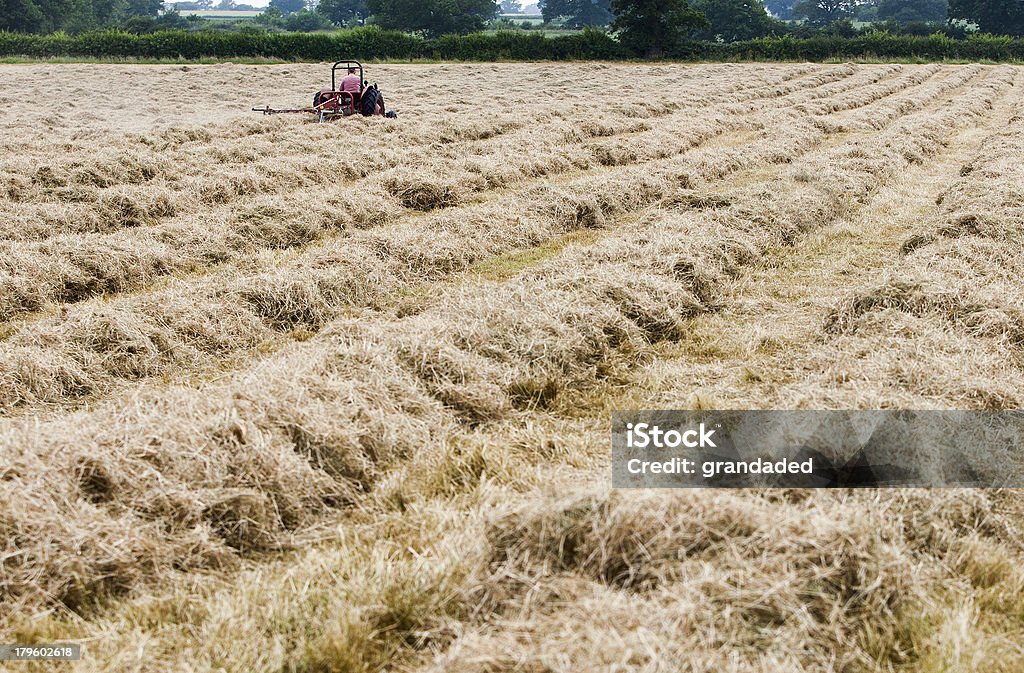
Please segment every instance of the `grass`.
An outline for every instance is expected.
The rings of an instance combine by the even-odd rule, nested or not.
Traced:
[[[508,281],[525,270],[549,259],[557,255],[569,245],[588,245],[598,240],[599,236],[596,232],[589,231],[571,233],[523,252],[502,255],[485,260],[471,267],[471,272],[478,275],[487,280],[502,282]]]
[[[0,56],[0,64],[15,65],[46,64],[113,64],[136,65],[214,65],[218,64],[263,65],[302,64],[308,62],[264,57],[238,57],[224,58],[204,57],[196,59],[159,59],[132,57],[69,57]],[[883,65],[887,64],[920,65],[934,63],[949,65],[963,65],[978,64],[994,66],[1002,64],[1021,65],[1021,61],[1013,59],[1003,61],[955,59],[940,59],[916,57],[885,57],[858,56],[822,59],[821,64],[856,63],[866,65]],[[460,62],[426,58],[411,59],[369,59],[363,63],[385,65],[438,65],[448,63],[455,64]],[[658,64],[710,65],[720,61],[665,59]],[[774,59],[733,61],[735,63],[791,63],[795,64],[806,62],[799,59]],[[580,31],[568,30],[542,30],[543,35],[550,38],[574,34]],[[649,61],[635,59],[635,64],[650,65]],[[487,33],[506,32],[507,28],[494,31],[483,31]],[[605,62],[587,61],[600,64]]]

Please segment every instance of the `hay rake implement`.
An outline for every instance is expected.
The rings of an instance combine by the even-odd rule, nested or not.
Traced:
[[[370,85],[364,77],[364,68],[360,62],[352,60],[343,60],[334,63],[331,70],[331,87],[319,90],[313,96],[312,107],[292,108],[253,107],[252,111],[266,115],[287,114],[312,114],[317,116],[320,123],[340,118],[358,115],[367,116],[384,116],[390,118],[397,118],[397,112],[387,110],[383,96],[376,84]],[[355,75],[358,70],[358,86],[354,87],[345,82]],[[338,70],[344,70],[349,74],[339,87]]]

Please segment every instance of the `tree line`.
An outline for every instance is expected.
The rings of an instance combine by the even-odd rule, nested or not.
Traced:
[[[852,37],[855,23],[896,32],[926,35],[940,30],[959,37],[971,31],[1001,35],[1024,36],[1024,0],[762,0],[689,0],[689,6],[707,19],[707,25],[694,31],[692,38],[727,42],[767,36],[790,34],[806,38],[819,33]],[[541,0],[540,5],[545,21],[560,21],[567,27],[604,26],[613,24],[615,0]]]
[[[80,32],[101,27],[119,25],[135,16],[156,16],[162,8],[162,0],[0,0],[0,29],[19,32],[38,33],[49,33],[59,31]]]
[[[574,28],[593,27],[611,32],[617,40],[637,54],[656,55],[681,40],[699,40],[725,43],[774,36],[812,37],[817,35],[852,37],[863,31],[854,24],[893,32],[926,35],[941,31],[958,38],[971,31],[1014,36],[1024,35],[1024,0],[541,0],[540,7],[546,25]],[[386,30],[398,30],[429,37],[477,32],[489,27],[508,27],[497,19],[500,12],[514,12],[522,5],[513,0],[352,0],[271,0],[269,8],[250,25],[252,30],[272,28],[305,31],[372,24]],[[252,9],[233,0],[190,0],[164,6],[161,0],[0,0],[0,30],[45,34],[61,31],[71,34],[114,26],[134,32],[207,27],[201,21],[188,21],[187,12],[199,9]]]

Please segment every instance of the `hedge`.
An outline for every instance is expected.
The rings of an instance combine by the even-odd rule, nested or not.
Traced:
[[[994,61],[1000,62],[1024,60],[1024,39],[1016,39],[1003,36],[976,35],[960,40],[938,33],[928,36],[901,35],[872,31],[850,38],[827,36],[796,38],[788,36],[755,39],[741,42],[725,43],[696,42],[683,45],[671,53],[671,57],[692,60],[787,60],[816,61],[854,58],[883,59]]]
[[[161,31],[145,34],[135,34],[112,30],[81,33],[73,36],[61,33],[46,35],[30,35],[0,32],[0,56],[128,58],[186,60],[205,58],[267,58],[300,61],[329,61],[337,58],[386,59],[409,59],[423,57],[424,40],[401,32],[384,31],[371,27],[331,33],[268,33],[213,31]]]
[[[266,33],[211,31],[164,31],[147,34],[135,34],[109,30],[70,35],[64,34],[36,35],[0,32],[0,56],[125,58],[183,60],[206,58],[262,58],[316,62],[347,58],[366,60],[405,60],[422,59],[479,61],[516,60],[618,60],[632,57],[618,42],[597,29],[551,38],[536,32],[501,32],[490,34],[452,35],[430,40],[400,32],[368,27],[329,33]],[[743,60],[785,60],[818,61],[840,58],[1015,61],[1024,60],[1024,40],[979,34],[960,41],[941,34],[926,36],[897,35],[884,32],[870,32],[851,38],[824,36],[806,38],[772,37],[731,43],[689,42],[669,52],[670,59],[729,61]]]

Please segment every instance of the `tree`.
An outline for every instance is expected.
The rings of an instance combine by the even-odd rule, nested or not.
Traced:
[[[569,27],[598,26],[607,25],[613,18],[610,6],[609,0],[544,0],[540,5],[542,15],[547,23],[565,16],[565,25]]]
[[[305,0],[270,0],[269,4],[269,8],[276,9],[281,12],[282,16],[287,16],[293,13],[301,11],[306,8]]]
[[[306,8],[288,15],[284,23],[285,30],[296,32],[311,32],[331,28],[332,24],[330,20],[320,13],[311,11]]]
[[[981,31],[996,34],[1002,34],[1014,36],[1024,36],[1024,4],[1016,0],[949,0],[948,14],[950,18],[963,20],[977,25]]]
[[[425,33],[434,36],[450,33],[459,33],[463,34],[481,30],[486,22],[494,18],[498,12],[498,6],[495,0],[367,0],[367,5],[377,24],[383,28]]]
[[[917,22],[929,22],[938,23],[945,22],[946,18],[948,5],[947,0],[879,0],[877,7],[877,18],[881,20],[891,19],[902,25]]]
[[[709,27],[709,23],[703,15],[691,9],[686,0],[611,0],[611,9],[615,17],[611,28],[618,33],[620,42],[629,49],[648,58],[655,58],[663,56],[667,50],[677,45],[696,30]]]
[[[151,16],[133,16],[122,22],[120,27],[127,32],[138,34],[150,33],[160,30],[183,30],[188,28],[189,22],[176,11],[168,11],[155,18]]]
[[[706,16],[711,26],[695,35],[700,39],[720,39],[727,42],[750,39],[784,32],[783,25],[769,16],[760,0],[693,0],[692,8]]]
[[[518,14],[522,12],[522,4],[516,0],[502,0],[500,3],[500,12],[507,14]]]
[[[792,15],[794,0],[765,0],[765,6],[768,11],[773,17],[784,20],[788,20],[792,19]]]
[[[803,19],[815,26],[824,26],[839,21],[848,20],[852,17],[855,5],[854,0],[798,0],[793,8],[793,17]]]
[[[335,24],[344,25],[365,20],[370,15],[366,0],[321,0],[315,10],[324,16]]]
[[[31,0],[6,0],[0,4],[0,30],[29,33],[42,31],[47,20],[41,9]]]
[[[127,0],[125,11],[125,17],[142,16],[150,16],[155,17],[159,15],[163,8],[163,0]]]
[[[155,17],[161,7],[161,0],[0,0],[0,29],[24,32],[48,33],[61,30],[74,33],[112,25],[118,25],[132,17],[143,16]]]

